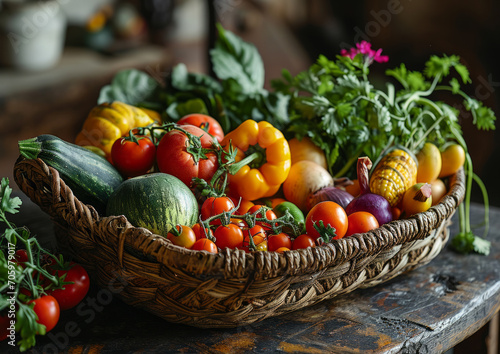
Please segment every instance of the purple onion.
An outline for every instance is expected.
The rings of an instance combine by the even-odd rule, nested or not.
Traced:
[[[374,215],[380,226],[393,220],[392,210],[388,201],[382,196],[370,192],[369,187],[369,179],[368,172],[372,164],[368,157],[362,157],[358,159],[357,168],[358,179],[361,192],[361,194],[350,202],[345,209],[347,216],[358,211],[363,211],[368,212]]]
[[[355,198],[349,193],[342,189],[335,187],[331,186],[327,186],[309,195],[307,201],[307,205],[308,211],[315,205],[323,201],[332,201],[338,204],[345,209],[349,203]]]

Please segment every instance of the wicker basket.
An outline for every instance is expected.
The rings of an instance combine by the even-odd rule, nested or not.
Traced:
[[[58,172],[40,160],[28,160],[20,158],[14,166],[14,178],[21,190],[44,211],[49,214],[55,225],[56,237],[61,250],[85,266],[100,286],[116,293],[124,302],[146,310],[171,322],[182,323],[198,327],[233,327],[254,323],[269,317],[287,313],[357,289],[376,285],[430,261],[442,250],[448,238],[450,220],[465,193],[464,173],[461,169],[450,181],[451,189],[440,203],[429,210],[404,220],[393,221],[371,232],[337,240],[324,246],[282,253],[270,252],[245,253],[239,250],[224,250],[218,254],[189,250],[173,245],[170,241],[143,228],[134,227],[122,216],[102,217],[90,206],[80,202],[60,177]]]

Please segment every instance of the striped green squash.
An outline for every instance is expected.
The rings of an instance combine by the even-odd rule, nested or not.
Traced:
[[[124,215],[132,225],[139,227],[143,227],[159,235],[166,236],[171,229],[178,224],[191,226],[197,222],[198,216],[198,203],[193,193],[181,180],[174,176],[163,173],[152,173],[125,180],[113,193],[108,200],[107,209],[107,215]]]

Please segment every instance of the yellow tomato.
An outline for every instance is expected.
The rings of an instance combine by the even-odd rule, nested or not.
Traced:
[[[436,179],[437,179],[440,173],[442,165],[442,160],[441,153],[436,145],[431,143],[427,142],[420,151],[416,155],[418,161],[417,178],[417,183],[430,183]]]
[[[305,137],[300,140],[293,138],[288,141],[291,155],[292,164],[299,161],[306,160],[314,162],[326,169],[328,169],[326,158],[324,152],[307,137]]]
[[[442,165],[440,173],[438,178],[443,178],[454,174],[464,165],[466,157],[464,148],[458,144],[453,144],[448,146],[445,150],[441,152],[442,161]]]
[[[417,183],[411,187],[406,191],[404,195],[401,203],[402,209],[406,217],[410,216],[414,214],[426,211],[431,207],[432,203],[432,198],[431,185],[428,183]]]

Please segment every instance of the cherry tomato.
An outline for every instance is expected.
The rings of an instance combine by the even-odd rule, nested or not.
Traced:
[[[58,322],[60,315],[60,309],[58,301],[53,296],[49,295],[45,295],[38,298],[29,302],[30,303],[34,303],[34,310],[37,316],[38,316],[37,323],[44,325],[46,328],[47,333],[54,328]]]
[[[167,238],[173,243],[178,246],[184,247],[190,249],[194,244],[197,240],[196,234],[191,227],[183,225],[177,225],[167,234]]]
[[[228,212],[236,207],[233,202],[229,197],[210,197],[204,201],[201,207],[200,212],[202,220],[206,220],[208,218],[212,216],[218,215],[224,212]],[[220,225],[222,220],[216,219],[210,222],[211,225]]]
[[[348,219],[345,210],[337,203],[330,201],[324,201],[315,205],[308,213],[306,217],[306,233],[315,239],[319,238],[321,235],[315,227],[315,225],[321,228],[321,221],[325,228],[335,228],[335,234],[334,239],[338,239],[344,237],[347,231],[348,225]]]
[[[255,205],[251,207],[248,211],[248,213],[252,214],[256,212],[261,208],[264,207],[269,209],[265,211],[265,217],[269,220],[273,220],[277,219],[277,217],[274,211],[268,207],[266,207],[263,205],[255,204]],[[272,228],[270,224],[266,222],[262,221],[257,221],[256,224],[263,226],[265,230],[269,230]],[[261,213],[260,212],[256,214],[257,219],[258,218],[262,218],[263,217]]]
[[[450,144],[445,150],[441,152],[442,164],[440,172],[438,176],[439,178],[443,178],[451,175],[456,173],[464,164],[466,159],[466,154],[464,149],[461,145],[457,144]]]
[[[181,125],[184,125],[188,124],[196,126],[207,132],[217,139],[220,143],[224,137],[224,133],[222,128],[219,122],[213,118],[207,115],[194,113],[195,114],[189,114],[181,118],[177,123]]]
[[[215,242],[219,249],[229,248],[231,249],[238,248],[242,248],[244,237],[242,229],[238,226],[234,224],[230,224],[226,225],[221,225],[215,230],[214,235],[216,240]]]
[[[203,231],[203,227],[201,223],[197,223],[192,226],[193,233],[194,231],[196,238],[196,240],[213,236],[213,233],[211,229],[205,227]]]
[[[6,339],[9,334],[9,330],[6,329],[9,327],[10,327],[10,320],[7,315],[7,314],[3,315],[0,315],[0,341],[2,341]]]
[[[67,284],[63,285],[63,288],[49,291],[49,295],[53,296],[57,301],[61,310],[66,310],[74,307],[82,301],[87,294],[90,286],[90,282],[88,274],[84,267],[73,262],[72,261],[67,269],[56,269],[54,264],[48,268],[49,272],[59,277],[65,276],[63,282],[72,282],[72,284]]]
[[[189,187],[191,186],[193,178],[197,177],[205,180],[210,181],[218,166],[218,161],[215,153],[209,152],[205,154],[206,158],[201,158],[196,162],[192,153],[187,151],[194,146],[189,142],[189,138],[184,132],[177,130],[172,130],[164,135],[159,142],[157,149],[157,163],[160,171],[177,177]],[[214,138],[199,128],[193,125],[181,125],[180,128],[200,138],[202,148],[211,148]]]
[[[203,250],[207,251],[211,253],[218,253],[218,249],[215,243],[209,239],[205,238],[204,238],[197,240],[192,247],[191,250]]]
[[[16,264],[17,264],[23,268],[25,268],[25,264],[28,260],[28,255],[26,250],[22,249],[17,249],[19,250],[16,250],[14,258]]]
[[[374,215],[368,212],[363,211],[359,211],[353,213],[348,216],[348,226],[347,231],[345,236],[350,236],[357,233],[364,233],[379,227],[379,223]]]
[[[267,240],[265,240],[263,241],[257,245],[256,246],[256,251],[267,251],[268,249],[268,247]]]
[[[281,247],[277,249],[276,248],[275,252],[280,253],[282,253],[286,251],[290,251],[290,249],[286,247]]]
[[[310,236],[306,234],[302,234],[295,238],[292,242],[292,249],[295,250],[300,249],[304,249],[310,247],[315,247],[315,240]]]
[[[281,234],[274,235],[270,235],[267,240],[267,243],[268,251],[275,251],[282,247],[289,249],[293,248],[292,247],[292,243],[291,239],[288,234],[283,233],[279,233]]]
[[[111,151],[111,157],[113,164],[122,175],[128,177],[133,177],[146,174],[154,165],[156,153],[156,148],[152,141],[147,137],[139,137],[137,142],[132,141],[123,137],[118,139],[113,143]]]
[[[256,225],[251,228],[248,228],[244,230],[244,235],[245,235],[243,243],[243,249],[248,252],[250,251],[250,236],[256,246],[260,244],[262,242],[266,240],[266,236],[265,229],[260,225]]]

